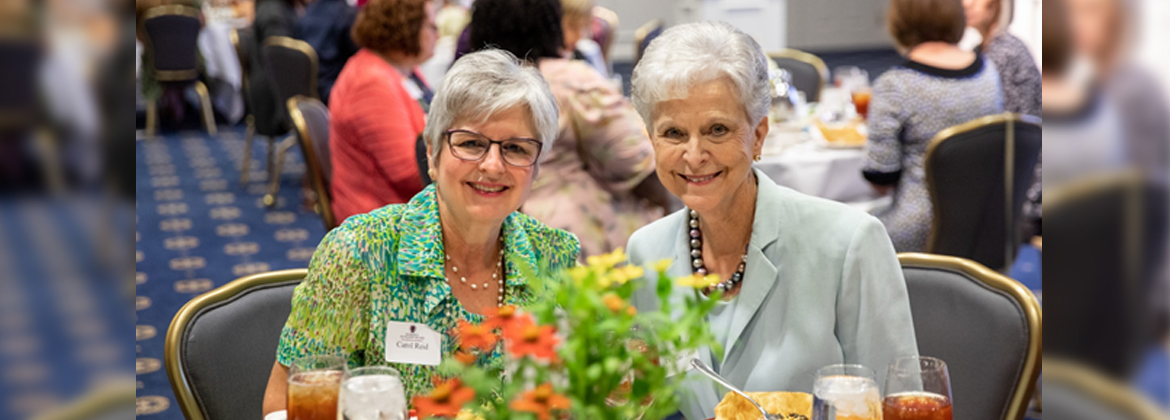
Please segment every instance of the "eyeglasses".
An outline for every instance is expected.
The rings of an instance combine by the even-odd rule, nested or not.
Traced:
[[[465,161],[478,161],[483,159],[488,153],[493,144],[498,144],[500,153],[504,161],[510,165],[518,167],[529,167],[534,165],[538,160],[543,144],[537,140],[529,138],[513,138],[502,140],[493,140],[479,133],[467,130],[450,130],[445,133],[452,153],[455,157]]]

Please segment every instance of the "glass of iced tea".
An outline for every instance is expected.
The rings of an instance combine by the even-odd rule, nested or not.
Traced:
[[[921,356],[902,357],[890,364],[885,386],[886,396],[883,402],[883,415],[885,420],[952,420],[952,406],[949,374],[945,362],[937,358]]]
[[[296,359],[290,366],[288,392],[288,420],[336,420],[338,416],[338,395],[346,364],[345,358],[337,355],[313,355]]]
[[[851,93],[852,101],[857,113],[862,119],[866,119],[868,114],[868,109],[872,93],[872,90],[868,87],[859,87]]]

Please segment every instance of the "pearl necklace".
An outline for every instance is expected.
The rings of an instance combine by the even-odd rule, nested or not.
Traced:
[[[504,257],[504,250],[502,244],[499,253],[499,257],[496,268],[492,274],[492,279],[497,281],[498,288],[497,307],[502,307],[504,304],[504,280],[502,264]],[[486,291],[489,290],[490,282],[483,282],[482,289],[475,283],[468,283],[466,277],[460,276],[459,278],[461,283],[469,285],[472,290],[481,290]],[[460,269],[452,263],[450,255],[445,255],[445,260],[451,267],[453,273],[458,274]]]
[[[703,262],[701,249],[702,241],[702,235],[697,211],[693,210],[689,210],[690,244],[690,255],[692,258],[692,267],[694,273],[705,276],[708,272]],[[729,291],[737,284],[742,282],[746,266],[747,253],[745,245],[745,251],[735,273],[728,279],[706,288],[705,291],[710,292],[716,290],[725,291]]]

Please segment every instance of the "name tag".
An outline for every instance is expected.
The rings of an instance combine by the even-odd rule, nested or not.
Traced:
[[[385,338],[385,359],[387,362],[438,366],[441,362],[441,350],[442,336],[424,324],[391,321],[387,323]]]

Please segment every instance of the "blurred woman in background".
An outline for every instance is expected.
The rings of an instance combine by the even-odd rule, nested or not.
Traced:
[[[642,122],[628,99],[602,75],[583,61],[566,59],[561,4],[559,0],[478,0],[474,5],[470,38],[472,49],[494,46],[511,52],[539,69],[557,100],[560,114],[556,145],[542,159],[542,170],[522,211],[555,228],[564,229],[576,234],[581,243],[582,256],[598,255],[624,246],[633,231],[662,216],[668,200],[665,190],[654,174],[653,150]]]
[[[963,0],[967,25],[979,31],[983,40],[981,47],[985,57],[994,63],[999,71],[1005,111],[1039,116],[1041,105],[1040,73],[1032,56],[1023,41],[1007,32],[1013,17],[1014,0]]]
[[[977,52],[965,51],[957,45],[964,31],[966,20],[961,0],[891,0],[887,24],[892,36],[908,61],[882,74],[875,82],[867,121],[869,137],[863,175],[881,195],[893,191],[893,202],[890,207],[878,210],[876,215],[885,225],[898,252],[924,251],[931,225],[932,209],[925,183],[924,163],[927,146],[936,133],[946,128],[1003,111],[999,75],[994,64]]]
[[[346,64],[340,74],[331,94],[330,148],[333,175],[331,187],[334,213],[339,222],[354,214],[364,213],[389,204],[404,203],[423,189],[425,182],[419,160],[423,150],[421,136],[432,93],[416,67],[430,58],[437,38],[434,2],[427,0],[371,0],[359,13],[353,29],[353,38],[361,48]]]

